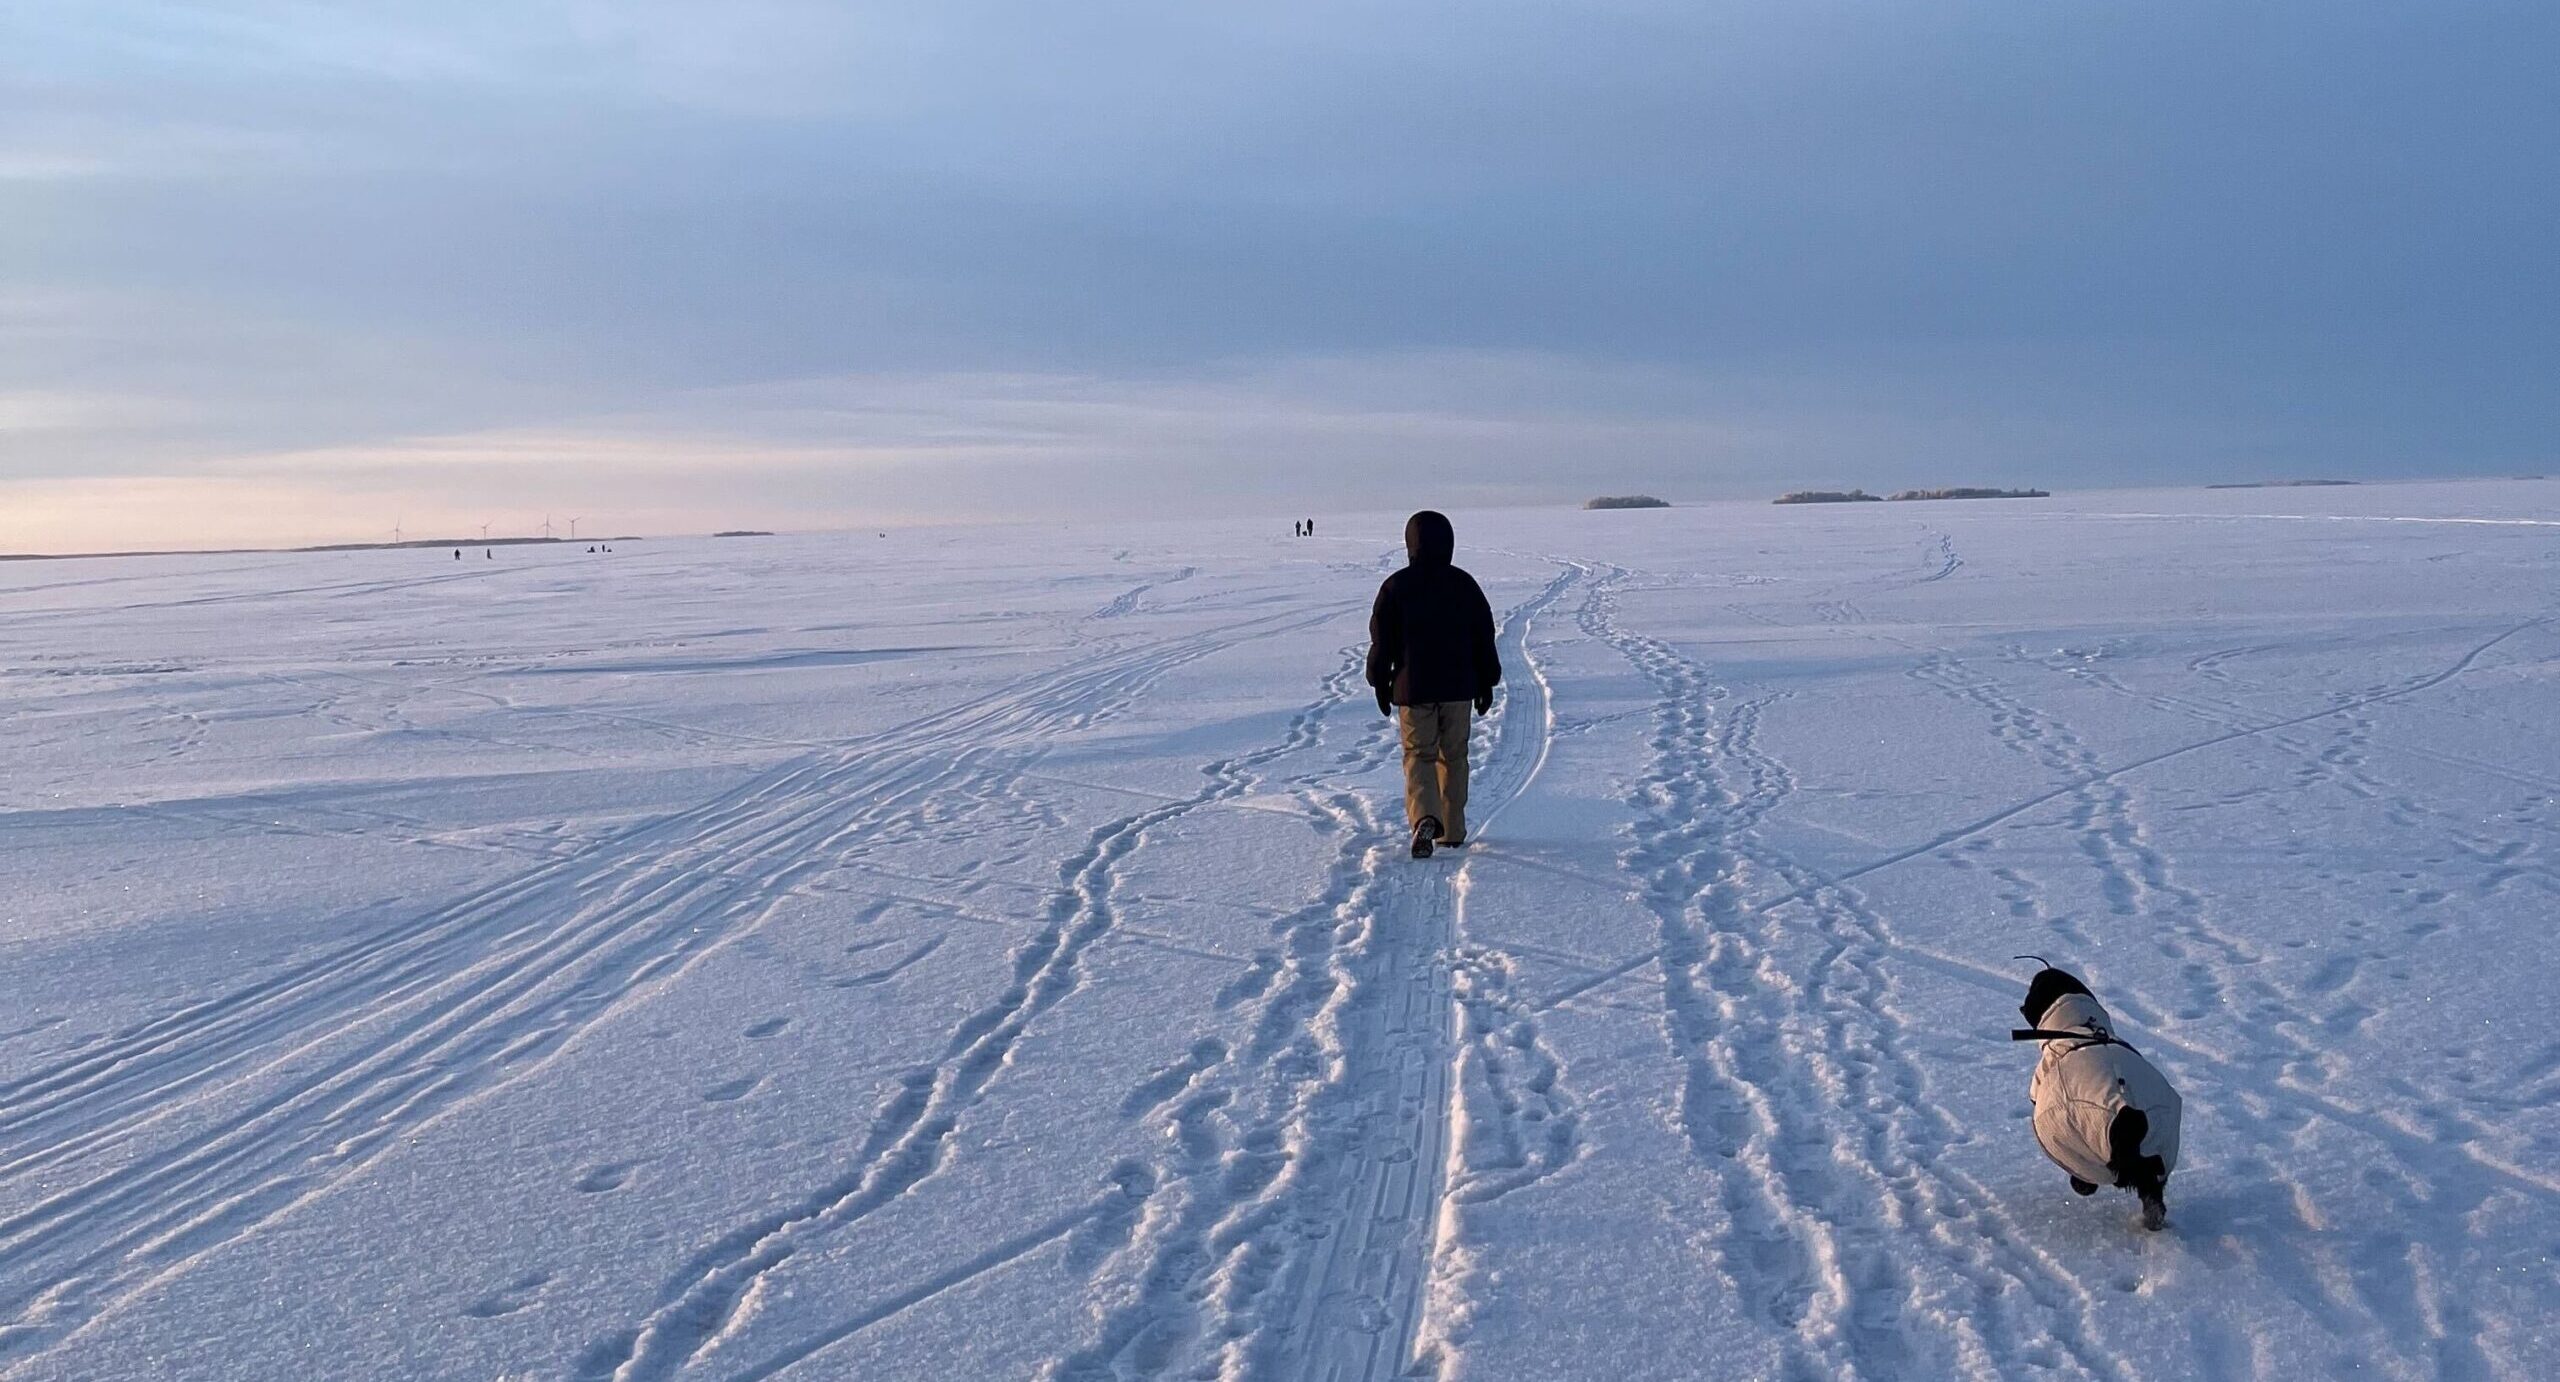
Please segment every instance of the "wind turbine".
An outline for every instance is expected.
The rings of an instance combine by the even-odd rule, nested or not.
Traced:
[[[552,522],[551,517],[547,512],[542,525],[543,538],[547,541],[552,538]]]
[[[570,541],[575,542],[577,538],[577,525],[581,520],[580,516],[571,516],[567,519],[570,526]]]
[[[487,542],[489,529],[495,520],[484,522],[480,525],[480,534],[485,544],[486,540]]]
[[[394,546],[401,545],[403,538],[402,520],[406,517],[404,513],[395,518],[394,535]]]

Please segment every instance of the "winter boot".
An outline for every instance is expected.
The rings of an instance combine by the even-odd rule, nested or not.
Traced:
[[[2083,1197],[2094,1195],[2098,1187],[2094,1184],[2073,1176],[2068,1178],[2070,1188],[2074,1194]]]
[[[1427,859],[1433,856],[1435,842],[1442,833],[1441,826],[1436,817],[1424,816],[1414,826],[1411,847],[1412,858]]]

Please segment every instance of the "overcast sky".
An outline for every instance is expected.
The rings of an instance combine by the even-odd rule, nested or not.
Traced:
[[[1597,491],[1745,497],[1803,484],[2043,483],[2052,489],[2270,476],[2474,474],[2560,468],[2560,5],[2516,3],[1919,3],[1054,3],[549,0],[264,4],[28,0],[0,7],[0,551],[344,539],[536,524],[545,510],[636,533],[1192,508],[1213,513],[1575,500]]]

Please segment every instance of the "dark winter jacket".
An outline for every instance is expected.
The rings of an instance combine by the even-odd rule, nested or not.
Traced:
[[[1383,581],[1373,606],[1366,674],[1369,685],[1385,690],[1393,704],[1408,705],[1475,700],[1489,693],[1501,678],[1494,623],[1487,599],[1473,577],[1451,563],[1455,540],[1449,520],[1435,511],[1421,511],[1409,518],[1405,534],[1409,564]]]

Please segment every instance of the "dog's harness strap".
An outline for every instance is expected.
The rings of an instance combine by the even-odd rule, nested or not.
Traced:
[[[2111,1044],[2124,1046],[2129,1050],[2135,1050],[2130,1043],[2112,1035],[2088,1030],[2059,1030],[2035,1028],[2012,1029],[2010,1036],[2013,1041],[2074,1041],[2093,1046]]]

